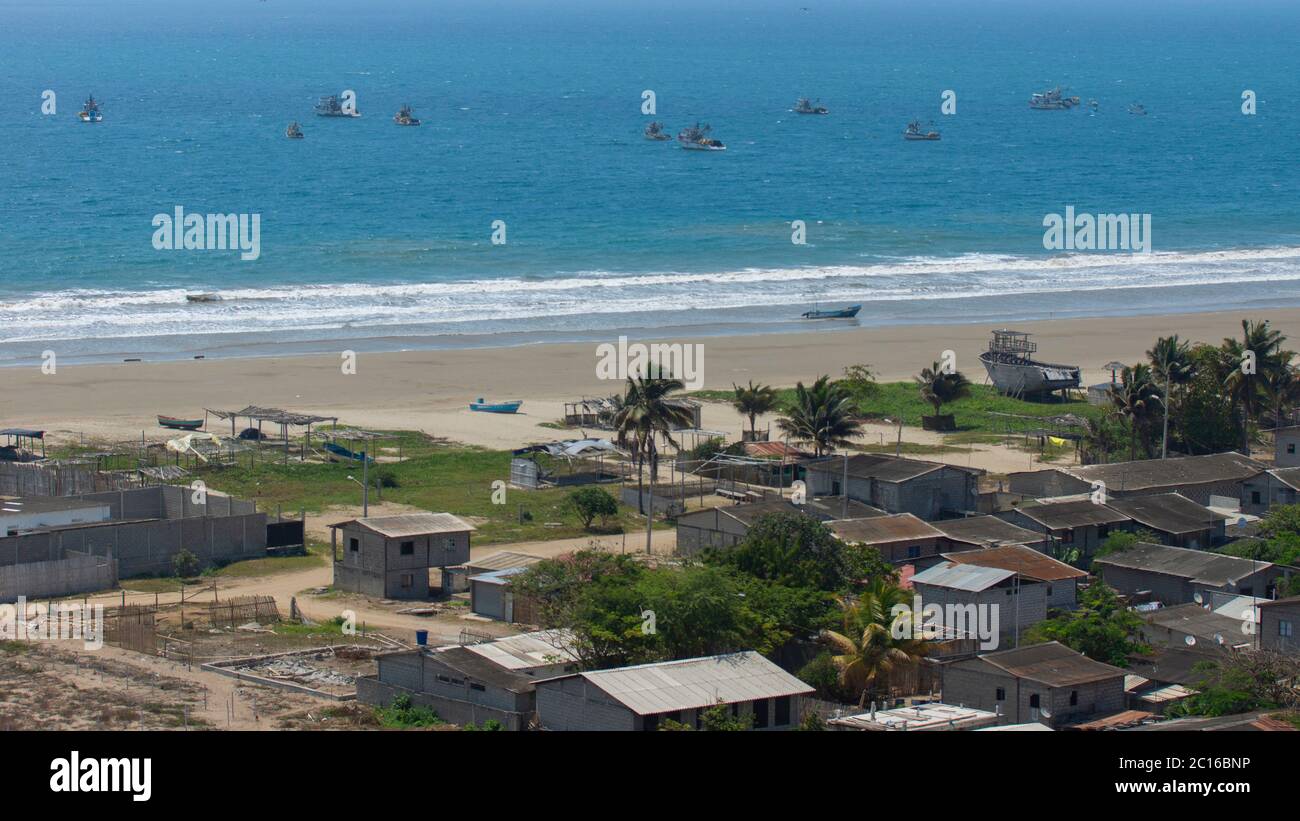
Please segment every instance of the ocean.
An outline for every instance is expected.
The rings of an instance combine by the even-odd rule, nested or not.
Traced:
[[[909,323],[1004,322],[1042,318],[1231,310],[1254,316],[1273,306],[1300,304],[1300,166],[1300,8],[1291,3],[1103,2],[1080,4],[941,2],[478,0],[471,2],[0,0],[0,364],[33,363],[50,349],[69,362],[525,344],[632,336],[672,338]],[[1151,252],[1045,250],[1043,219],[1066,211],[1151,215]],[[231,250],[157,250],[153,219],[176,210],[259,216],[260,252],[252,261]],[[710,123],[726,152],[696,152],[641,137],[652,118],[673,134],[695,121]],[[1086,103],[1071,110],[1031,111],[1030,94],[1059,84]],[[317,97],[354,90],[360,119],[315,117]],[[801,311],[862,303],[854,322],[804,323]],[[913,118],[943,132],[939,142],[905,142],[900,134]],[[104,122],[84,125],[75,116],[89,93],[101,100]],[[798,116],[789,110],[800,95],[818,99],[829,116]],[[401,129],[391,118],[407,102],[423,125]],[[806,244],[791,243],[793,221],[806,224]],[[1254,91],[1256,114],[1242,114],[1243,91]],[[655,93],[655,116],[641,113],[645,90]],[[946,90],[955,92],[956,113],[940,110]],[[56,111],[42,113],[44,91],[55,92]],[[187,302],[194,293],[216,294],[218,302]],[[284,138],[295,119],[306,139]]]

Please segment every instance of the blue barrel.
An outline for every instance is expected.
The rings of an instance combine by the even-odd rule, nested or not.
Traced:
[[[426,646],[428,643],[428,630],[415,630],[416,644],[419,646]]]

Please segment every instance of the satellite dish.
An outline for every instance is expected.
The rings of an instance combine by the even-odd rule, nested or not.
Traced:
[[[1224,639],[1221,633],[1216,633],[1214,636],[1215,641],[1220,645],[1224,644]]]
[[[1247,622],[1253,622],[1255,619],[1254,607],[1243,609],[1241,616],[1242,619]]]
[[[1201,592],[1197,591],[1194,595],[1194,599],[1195,603],[1199,604],[1203,604],[1203,597]]]
[[[1196,644],[1196,640],[1194,636],[1189,635],[1184,638],[1185,643],[1189,646],[1193,646]]]
[[[1240,529],[1245,529],[1248,523],[1247,519],[1243,516],[1238,518],[1236,522],[1236,526]]]

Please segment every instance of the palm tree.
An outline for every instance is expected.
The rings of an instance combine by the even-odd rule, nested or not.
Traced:
[[[950,373],[943,371],[938,362],[934,362],[931,367],[923,369],[915,379],[920,388],[921,398],[935,408],[935,417],[939,416],[943,405],[969,396],[971,391],[971,382],[960,372],[955,370]]]
[[[1280,350],[1286,336],[1270,327],[1269,321],[1242,320],[1243,339],[1225,338],[1221,347],[1225,371],[1224,388],[1231,400],[1241,408],[1241,453],[1250,455],[1250,425],[1256,420],[1266,381],[1270,373],[1289,363],[1292,354]]]
[[[1154,382],[1150,365],[1137,364],[1122,371],[1120,384],[1112,387],[1110,391],[1115,412],[1128,421],[1130,428],[1129,461],[1136,459],[1136,447],[1139,436],[1146,445],[1150,440],[1150,427],[1163,409],[1163,398],[1161,390]]]
[[[622,440],[631,444],[637,463],[639,509],[647,518],[647,553],[651,552],[651,531],[653,519],[653,490],[658,466],[657,435],[661,436],[675,448],[679,447],[671,434],[673,430],[690,426],[693,422],[692,412],[686,406],[673,402],[669,394],[684,389],[684,384],[681,380],[650,377],[628,377],[622,402],[613,418],[613,426]],[[651,502],[648,511],[644,503],[642,468],[648,463],[649,469]]]
[[[1182,399],[1188,385],[1192,382],[1196,375],[1195,361],[1192,356],[1190,343],[1181,339],[1175,334],[1169,337],[1159,337],[1147,354],[1153,372],[1164,392],[1168,393],[1165,409],[1166,417],[1175,413],[1175,408],[1179,409],[1174,420],[1176,430],[1182,431],[1181,419]]]
[[[820,639],[832,647],[832,659],[840,674],[840,684],[847,689],[860,692],[859,707],[865,706],[868,696],[882,686],[888,686],[889,675],[894,671],[913,668],[927,652],[926,644],[919,636],[919,625],[913,623],[902,638],[896,638],[893,629],[896,619],[908,619],[907,614],[895,616],[895,605],[910,605],[910,597],[907,592],[883,579],[877,579],[854,603],[841,599],[843,631],[821,630]]]
[[[1104,419],[1087,418],[1083,421],[1080,438],[1080,456],[1083,464],[1093,464],[1109,462],[1110,453],[1117,449],[1119,444],[1116,439],[1114,428],[1107,423],[1110,417]]]
[[[836,447],[850,444],[850,439],[861,435],[861,423],[857,416],[857,408],[842,385],[830,383],[829,376],[823,375],[809,388],[801,382],[797,383],[794,402],[787,415],[777,419],[778,427],[798,440],[812,443],[817,457],[830,452]]]
[[[1264,400],[1273,414],[1274,428],[1282,427],[1284,414],[1300,406],[1300,374],[1287,362],[1280,367],[1273,369],[1266,376],[1262,391]]]
[[[777,406],[777,395],[772,387],[764,385],[757,385],[751,380],[747,387],[742,388],[733,383],[734,394],[733,407],[742,415],[748,417],[750,426],[750,441],[756,440],[756,420],[759,415],[769,412]]]

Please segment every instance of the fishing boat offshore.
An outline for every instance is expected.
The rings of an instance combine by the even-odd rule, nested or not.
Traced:
[[[290,139],[304,139],[304,134],[300,126],[296,121],[289,123],[286,129],[285,136]]]
[[[922,129],[921,124],[917,119],[909,123],[903,135],[904,139],[910,141],[935,141],[940,139],[940,133],[932,128],[927,131]]]
[[[403,105],[397,114],[394,115],[394,122],[400,126],[418,126],[422,123],[418,118],[414,117],[412,109],[409,105]]]
[[[1037,344],[1029,340],[1030,333],[1001,329],[994,331],[987,350],[978,356],[995,388],[1003,394],[1014,396],[1031,396],[1080,387],[1080,366],[1040,362],[1032,357],[1037,351]]]
[[[810,115],[824,115],[829,114],[829,109],[814,102],[810,102],[807,97],[802,97],[797,100],[795,106],[790,110],[794,113]]]
[[[673,138],[669,133],[665,132],[663,123],[656,121],[648,124],[644,131],[644,136],[647,140],[656,141],[668,141]]]
[[[1080,98],[1076,96],[1064,96],[1062,88],[1058,86],[1044,92],[1033,93],[1029,101],[1029,108],[1043,110],[1060,110],[1072,108],[1080,104]]]
[[[692,150],[715,151],[725,151],[725,145],[720,141],[707,136],[711,131],[711,125],[698,123],[683,130],[678,134],[677,139],[683,149]]]
[[[92,94],[88,98],[78,116],[81,122],[90,123],[98,123],[102,121],[103,117],[98,103],[95,99]]]
[[[317,116],[330,117],[355,118],[361,116],[360,112],[349,106],[344,106],[337,95],[329,95],[320,98],[314,109]]]

